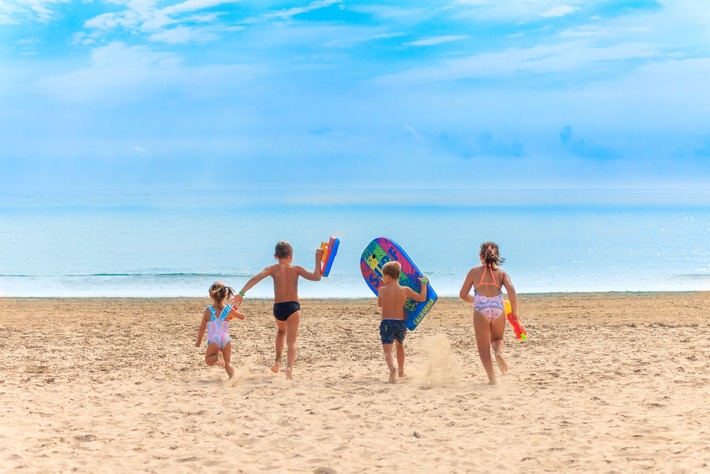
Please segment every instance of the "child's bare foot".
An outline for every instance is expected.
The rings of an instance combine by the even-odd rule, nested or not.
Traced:
[[[271,371],[274,373],[278,373],[280,369],[280,365],[281,359],[280,357],[277,357],[274,363],[271,368]]]
[[[224,368],[225,366],[224,356],[223,355],[221,351],[219,352],[218,353],[218,360],[217,362],[220,367]]]
[[[490,381],[489,379],[488,385],[497,385],[497,380],[495,379],[491,379]]]
[[[399,378],[403,378],[407,377],[405,373],[403,372],[405,371],[400,371],[402,372],[398,372],[398,376]]]
[[[508,369],[508,366],[502,355],[502,351],[496,349],[495,354],[495,358],[499,368],[503,374],[507,373]]]
[[[235,371],[232,365],[230,364],[225,366],[225,368],[228,375],[229,379],[231,379],[234,377]]]
[[[397,369],[393,367],[393,368],[390,369],[389,379],[389,383],[392,384],[396,383]]]
[[[286,379],[288,380],[292,380],[293,379],[292,368],[288,367],[285,370]]]

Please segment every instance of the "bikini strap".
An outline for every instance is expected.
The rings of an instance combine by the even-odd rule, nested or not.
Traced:
[[[490,285],[491,284],[498,287],[499,289],[503,285],[499,285],[496,280],[495,275],[493,270],[489,265],[485,265],[483,274],[479,282],[479,285],[484,284],[486,284]],[[491,282],[484,282],[484,279],[486,274],[489,267],[490,267],[491,271],[491,277],[493,281]]]

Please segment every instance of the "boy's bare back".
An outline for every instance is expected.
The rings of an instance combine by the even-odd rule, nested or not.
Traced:
[[[306,273],[305,269],[299,266],[294,266],[284,262],[281,262],[268,267],[269,273],[273,280],[274,284],[274,302],[277,303],[293,301],[299,301],[298,296],[298,278]]]
[[[404,309],[407,298],[412,297],[416,297],[417,293],[413,292],[410,288],[401,286],[398,282],[392,282],[379,288],[378,302],[382,310],[382,319],[405,319]]]

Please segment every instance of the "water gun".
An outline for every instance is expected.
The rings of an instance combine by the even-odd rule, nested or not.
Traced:
[[[328,242],[322,242],[320,247],[323,252],[321,264],[322,264],[322,276],[327,277],[329,275],[331,268],[339,247],[340,239],[336,237],[331,236]]]
[[[505,313],[508,320],[512,326],[515,333],[516,339],[522,341],[526,341],[527,337],[527,334],[524,328],[515,314],[512,314],[512,308],[509,301],[504,301]]]

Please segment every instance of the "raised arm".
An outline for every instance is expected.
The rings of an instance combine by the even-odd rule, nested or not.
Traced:
[[[407,292],[407,296],[413,299],[418,302],[422,302],[426,301],[427,297],[427,293],[429,280],[425,277],[420,277],[420,289],[419,294],[410,288],[406,287]]]
[[[323,249],[317,248],[315,255],[315,268],[313,272],[309,272],[302,267],[296,267],[299,275],[308,280],[313,281],[317,281],[321,280],[322,274],[321,259],[322,261]]]
[[[244,286],[232,300],[234,305],[239,306],[242,302],[246,292],[257,284],[262,280],[271,274],[271,267],[267,267],[259,273],[250,278]]]

